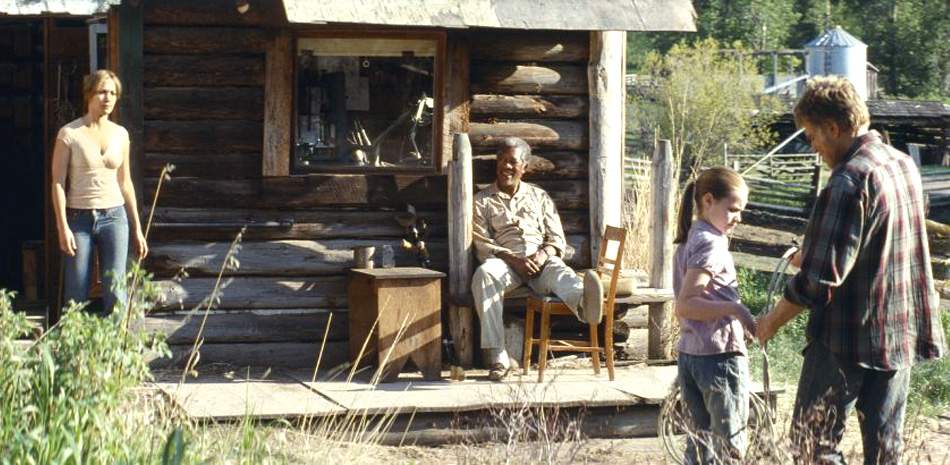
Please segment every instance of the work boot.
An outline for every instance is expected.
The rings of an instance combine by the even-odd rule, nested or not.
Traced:
[[[602,318],[603,312],[603,285],[598,274],[595,270],[587,270],[584,274],[584,291],[583,300],[581,306],[583,320],[587,323],[592,324],[599,324]]]

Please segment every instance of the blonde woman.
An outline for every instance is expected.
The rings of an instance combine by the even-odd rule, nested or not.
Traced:
[[[125,304],[124,285],[115,286],[114,281],[123,279],[126,271],[130,233],[138,257],[144,257],[149,251],[140,225],[136,199],[129,166],[129,136],[127,130],[108,119],[121,93],[121,83],[113,71],[99,70],[85,77],[83,83],[83,94],[86,111],[83,116],[63,126],[57,134],[52,160],[52,200],[60,250],[64,253],[63,302],[87,300],[91,280],[94,246],[98,248],[101,279],[104,290],[104,310],[110,313],[116,304]]]

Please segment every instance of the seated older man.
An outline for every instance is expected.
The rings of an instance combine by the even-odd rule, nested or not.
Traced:
[[[496,154],[496,182],[475,195],[473,227],[475,248],[482,263],[473,275],[472,290],[481,325],[481,348],[487,352],[490,379],[499,381],[505,378],[512,366],[504,346],[503,301],[505,293],[525,283],[541,295],[555,294],[585,323],[599,323],[602,315],[602,285],[596,273],[588,270],[581,279],[562,259],[567,244],[555,205],[549,195],[539,187],[521,181],[532,150],[524,140],[516,138],[506,138]]]

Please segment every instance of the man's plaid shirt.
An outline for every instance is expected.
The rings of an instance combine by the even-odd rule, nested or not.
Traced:
[[[940,321],[939,299],[933,281],[924,213],[923,194],[919,171],[910,157],[883,143],[878,132],[872,131],[857,138],[842,162],[833,169],[827,186],[822,190],[808,224],[802,249],[803,258],[801,270],[789,281],[785,293],[786,300],[811,310],[808,326],[808,339],[819,341],[839,357],[840,361],[878,370],[895,370],[909,367],[917,361],[940,357],[946,349]]]

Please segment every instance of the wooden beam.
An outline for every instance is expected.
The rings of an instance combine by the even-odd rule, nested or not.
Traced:
[[[283,3],[279,0],[253,0],[248,2],[250,8],[243,13],[237,11],[235,0],[162,0],[160,1],[145,1],[145,20],[150,25],[238,26],[271,26],[286,25],[286,17],[283,7]]]
[[[449,290],[451,301],[456,302],[461,296],[470,293],[471,279],[475,264],[472,249],[472,223],[474,188],[472,161],[472,148],[466,133],[454,134],[453,160],[449,166],[449,192],[448,207],[449,229]],[[464,367],[472,366],[474,358],[474,316],[472,307],[452,305],[449,308],[449,327],[455,348],[457,363]]]
[[[525,170],[524,180],[531,182],[542,180],[564,180],[569,179],[586,180],[588,171],[588,158],[586,152],[532,152],[532,156]],[[474,176],[477,183],[489,183],[495,180],[496,154],[485,154],[473,156],[474,170]]]
[[[209,153],[163,153],[145,152],[144,175],[148,178],[157,178],[165,165],[170,163],[175,166],[174,177],[194,177],[206,179],[254,179],[260,177],[261,167],[261,154],[253,152]]]
[[[583,118],[588,116],[588,99],[581,96],[549,95],[512,95],[478,94],[472,96],[471,114],[475,118],[483,119],[504,117],[537,118]]]
[[[582,95],[586,94],[588,90],[586,69],[582,66],[571,64],[528,65],[500,63],[472,63],[472,92],[483,94],[559,94]]]
[[[253,120],[262,121],[264,114],[264,89],[256,87],[150,87],[144,90],[145,118],[151,120]]]
[[[262,150],[262,123],[258,121],[239,120],[235,121],[163,121],[145,121],[144,150],[151,152],[176,152],[180,153],[207,152],[213,150],[221,152],[258,152]]]
[[[142,78],[145,85],[150,87],[167,86],[171,87],[196,86],[216,87],[221,86],[264,86],[265,59],[263,55],[252,56],[204,55],[146,55],[144,59],[145,67],[149,71]]]
[[[117,62],[112,65],[122,83],[122,95],[118,102],[118,122],[128,130],[131,142],[130,151],[130,167],[138,201],[141,206],[145,201],[143,194],[144,137],[145,133],[144,124],[143,71],[143,2],[124,2],[116,7],[117,29],[109,32],[116,35],[116,43],[118,47],[116,52]]]
[[[224,310],[247,309],[289,309],[300,308],[345,309],[347,305],[345,287],[345,278],[341,276],[321,276],[317,277],[283,278],[273,277],[234,277],[227,280],[220,292],[219,301],[214,308]],[[159,312],[191,310],[204,301],[213,291],[216,278],[189,277],[183,280],[159,280],[154,282],[158,287],[159,296],[153,310]]]
[[[193,343],[200,333],[201,339],[206,343],[313,342],[322,341],[325,333],[328,341],[343,341],[347,339],[347,313],[326,311],[285,313],[219,312],[210,313],[202,330],[203,310],[192,314],[151,314],[134,323],[135,327],[152,334],[159,333],[166,335],[166,342],[171,345]]]
[[[237,27],[173,27],[154,26],[146,28],[144,36],[144,52],[155,54],[229,54],[264,53],[268,42],[268,38],[264,30],[255,28]]]
[[[658,141],[652,163],[651,200],[651,236],[650,241],[651,259],[650,286],[654,288],[667,289],[672,288],[672,268],[673,251],[672,238],[675,225],[675,198],[677,190],[677,179],[673,160],[672,147],[669,140],[663,139]],[[671,328],[673,313],[673,301],[660,303],[650,303],[649,310],[648,359],[666,360],[671,358],[673,341]]]
[[[217,362],[239,366],[298,368],[314,369],[321,347],[321,341],[308,342],[229,343],[204,344],[199,348],[200,357],[198,367],[199,372],[206,365]],[[348,357],[348,344],[344,341],[328,341],[324,349],[319,368],[321,372],[346,362]],[[176,345],[168,346],[172,353],[170,358],[152,358],[148,361],[151,368],[156,369],[160,368],[181,367],[187,362],[193,349],[193,344]]]
[[[446,172],[453,153],[453,141],[455,134],[469,132],[470,82],[470,40],[467,32],[453,32],[447,34],[445,71],[443,79],[443,122],[441,160],[443,172]]]
[[[481,30],[472,45],[472,58],[481,61],[499,61],[529,63],[536,62],[577,62],[582,63],[588,59],[588,37],[586,33],[579,31],[535,31],[499,30]]]
[[[623,112],[625,101],[625,91],[623,61],[625,50],[625,31],[590,32],[591,54],[588,73],[590,108],[589,129],[590,150],[589,157],[589,180],[591,257],[598,257],[602,236],[608,225],[619,227],[623,225],[621,216],[623,193],[623,150],[626,131]]]
[[[532,149],[573,150],[588,150],[588,128],[586,122],[580,121],[539,120],[532,121],[524,120],[518,122],[470,123],[470,136],[472,145],[477,148],[489,148],[494,149],[501,140],[506,137],[518,137],[523,139],[531,145]]]
[[[291,132],[293,109],[293,62],[291,36],[287,30],[278,34],[268,46],[266,55],[264,135],[262,164],[262,173],[264,177],[286,176],[290,174]]]

